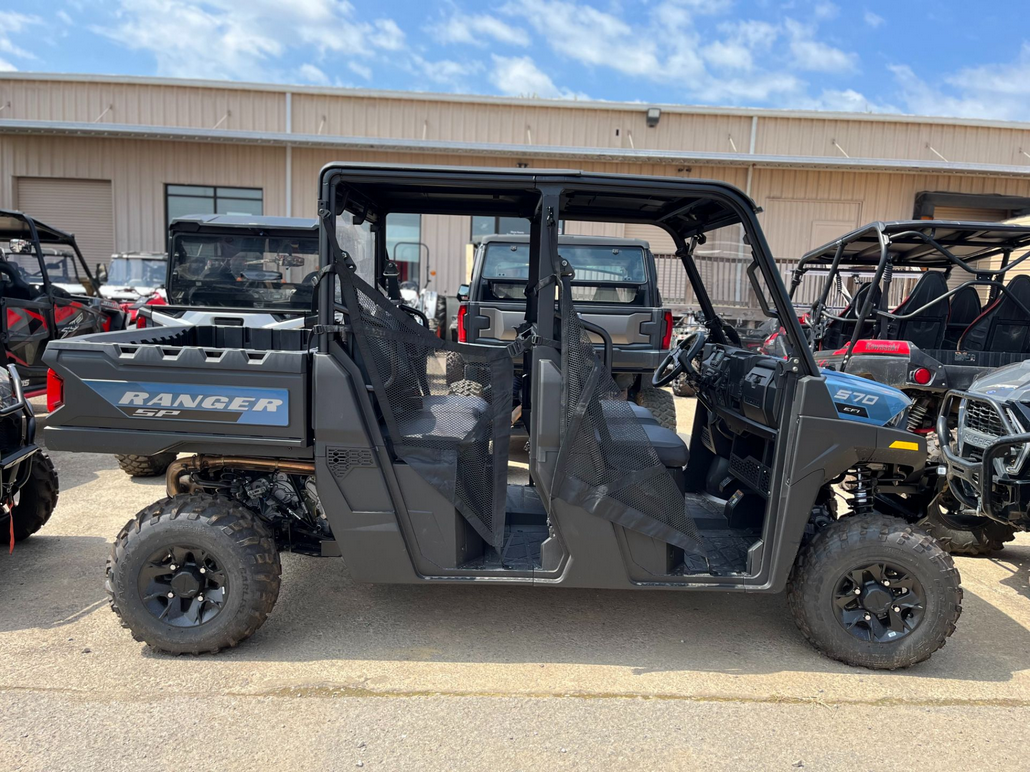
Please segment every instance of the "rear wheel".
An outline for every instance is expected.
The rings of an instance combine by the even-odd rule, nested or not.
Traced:
[[[131,476],[138,477],[156,476],[164,473],[172,461],[176,458],[177,454],[173,452],[164,452],[152,456],[140,455],[115,455],[121,469]]]
[[[932,656],[954,631],[961,609],[960,577],[952,559],[930,535],[898,518],[876,514],[841,518],[819,532],[799,554],[788,583],[787,596],[792,615],[803,634],[821,653],[850,665],[889,670],[911,666]]]
[[[18,500],[12,510],[14,538],[16,542],[24,540],[41,529],[51,517],[59,496],[59,484],[56,471],[50,457],[43,451],[38,451],[31,459],[31,467],[28,480],[18,493]]]
[[[162,500],[142,510],[117,536],[107,566],[105,585],[112,609],[137,640],[146,642],[151,648],[168,653],[211,653],[233,646],[253,634],[267,618],[278,597],[281,569],[279,555],[269,529],[244,507],[224,497],[201,494],[184,494]]]
[[[646,386],[638,392],[636,399],[637,404],[650,410],[660,425],[675,432],[677,428],[676,408],[675,399],[668,390]]]

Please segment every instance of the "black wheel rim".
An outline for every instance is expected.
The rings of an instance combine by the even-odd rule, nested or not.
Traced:
[[[908,570],[890,563],[880,562],[859,567],[846,572],[838,581],[834,592],[833,605],[838,620],[848,633],[862,641],[877,643],[890,643],[901,639],[912,633],[922,621],[925,613],[925,595],[922,585]]]
[[[138,589],[145,608],[158,620],[173,627],[186,628],[198,627],[211,621],[220,613],[228,597],[229,585],[222,567],[210,553],[194,546],[178,545],[164,548],[153,553],[139,570]]]

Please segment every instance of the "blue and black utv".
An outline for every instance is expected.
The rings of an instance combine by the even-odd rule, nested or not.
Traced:
[[[796,306],[812,304],[806,317],[809,342],[820,366],[868,378],[904,391],[913,401],[905,423],[910,432],[924,436],[929,446],[926,466],[918,475],[881,494],[881,508],[908,518],[926,513],[919,523],[953,553],[970,555],[991,554],[1014,536],[1012,528],[971,511],[950,491],[935,426],[948,390],[964,390],[996,368],[1030,359],[1030,276],[1025,273],[1030,257],[1030,225],[915,220],[871,223],[803,256],[793,275],[790,294]]]
[[[952,634],[962,606],[959,576],[951,558],[926,531],[877,509],[877,489],[923,469],[926,439],[906,430],[908,400],[895,390],[843,374],[824,377],[807,345],[749,198],[719,182],[536,170],[397,167],[338,163],[323,168],[319,181],[320,262],[317,324],[308,331],[209,326],[133,330],[53,343],[47,352],[55,405],[45,432],[50,447],[75,452],[191,453],[168,467],[168,496],[143,510],[117,535],[106,575],[111,605],[137,638],[164,652],[209,652],[236,645],[264,623],[279,595],[281,550],[344,559],[353,581],[372,582],[777,593],[786,589],[792,614],[804,636],[829,657],[870,668],[903,668],[928,658]],[[646,408],[627,402],[573,307],[574,268],[557,250],[560,220],[659,226],[671,236],[705,319],[658,365],[651,382],[660,388],[685,374],[698,398],[689,438],[662,427]],[[525,218],[530,224],[526,313],[508,348],[458,344],[438,337],[382,290],[389,276],[388,213]],[[784,308],[785,358],[746,350],[712,308],[693,249],[719,229],[743,236],[751,286],[771,315]],[[529,432],[528,480],[509,471],[514,356],[521,357],[522,418]],[[455,392],[447,376],[447,357],[460,356],[464,388]],[[357,263],[350,252],[362,237],[373,260]]]

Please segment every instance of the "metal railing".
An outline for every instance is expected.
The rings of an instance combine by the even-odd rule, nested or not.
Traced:
[[[747,269],[752,262],[749,248],[733,242],[710,242],[697,248],[695,259],[709,295],[718,312],[728,321],[753,322],[765,319],[756,295],[748,280]],[[699,307],[679,257],[671,254],[655,254],[659,288],[664,304],[677,315],[697,311]],[[846,308],[851,298],[862,285],[872,280],[874,275],[842,271],[840,283],[832,287],[826,302],[826,309],[840,311]],[[799,313],[811,308],[826,280],[826,271],[811,270],[795,293],[794,304]],[[896,271],[890,288],[889,307],[896,307],[909,293],[920,277],[919,273],[907,274]],[[791,275],[799,260],[776,260],[785,285],[789,286]]]

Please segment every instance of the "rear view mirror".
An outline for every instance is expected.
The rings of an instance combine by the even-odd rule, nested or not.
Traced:
[[[457,293],[457,299],[460,301],[466,301],[469,299],[470,291],[470,285],[466,284],[463,284],[459,286]]]
[[[107,283],[108,279],[108,271],[106,265],[99,265],[96,270],[96,279],[98,284],[102,284]]]

